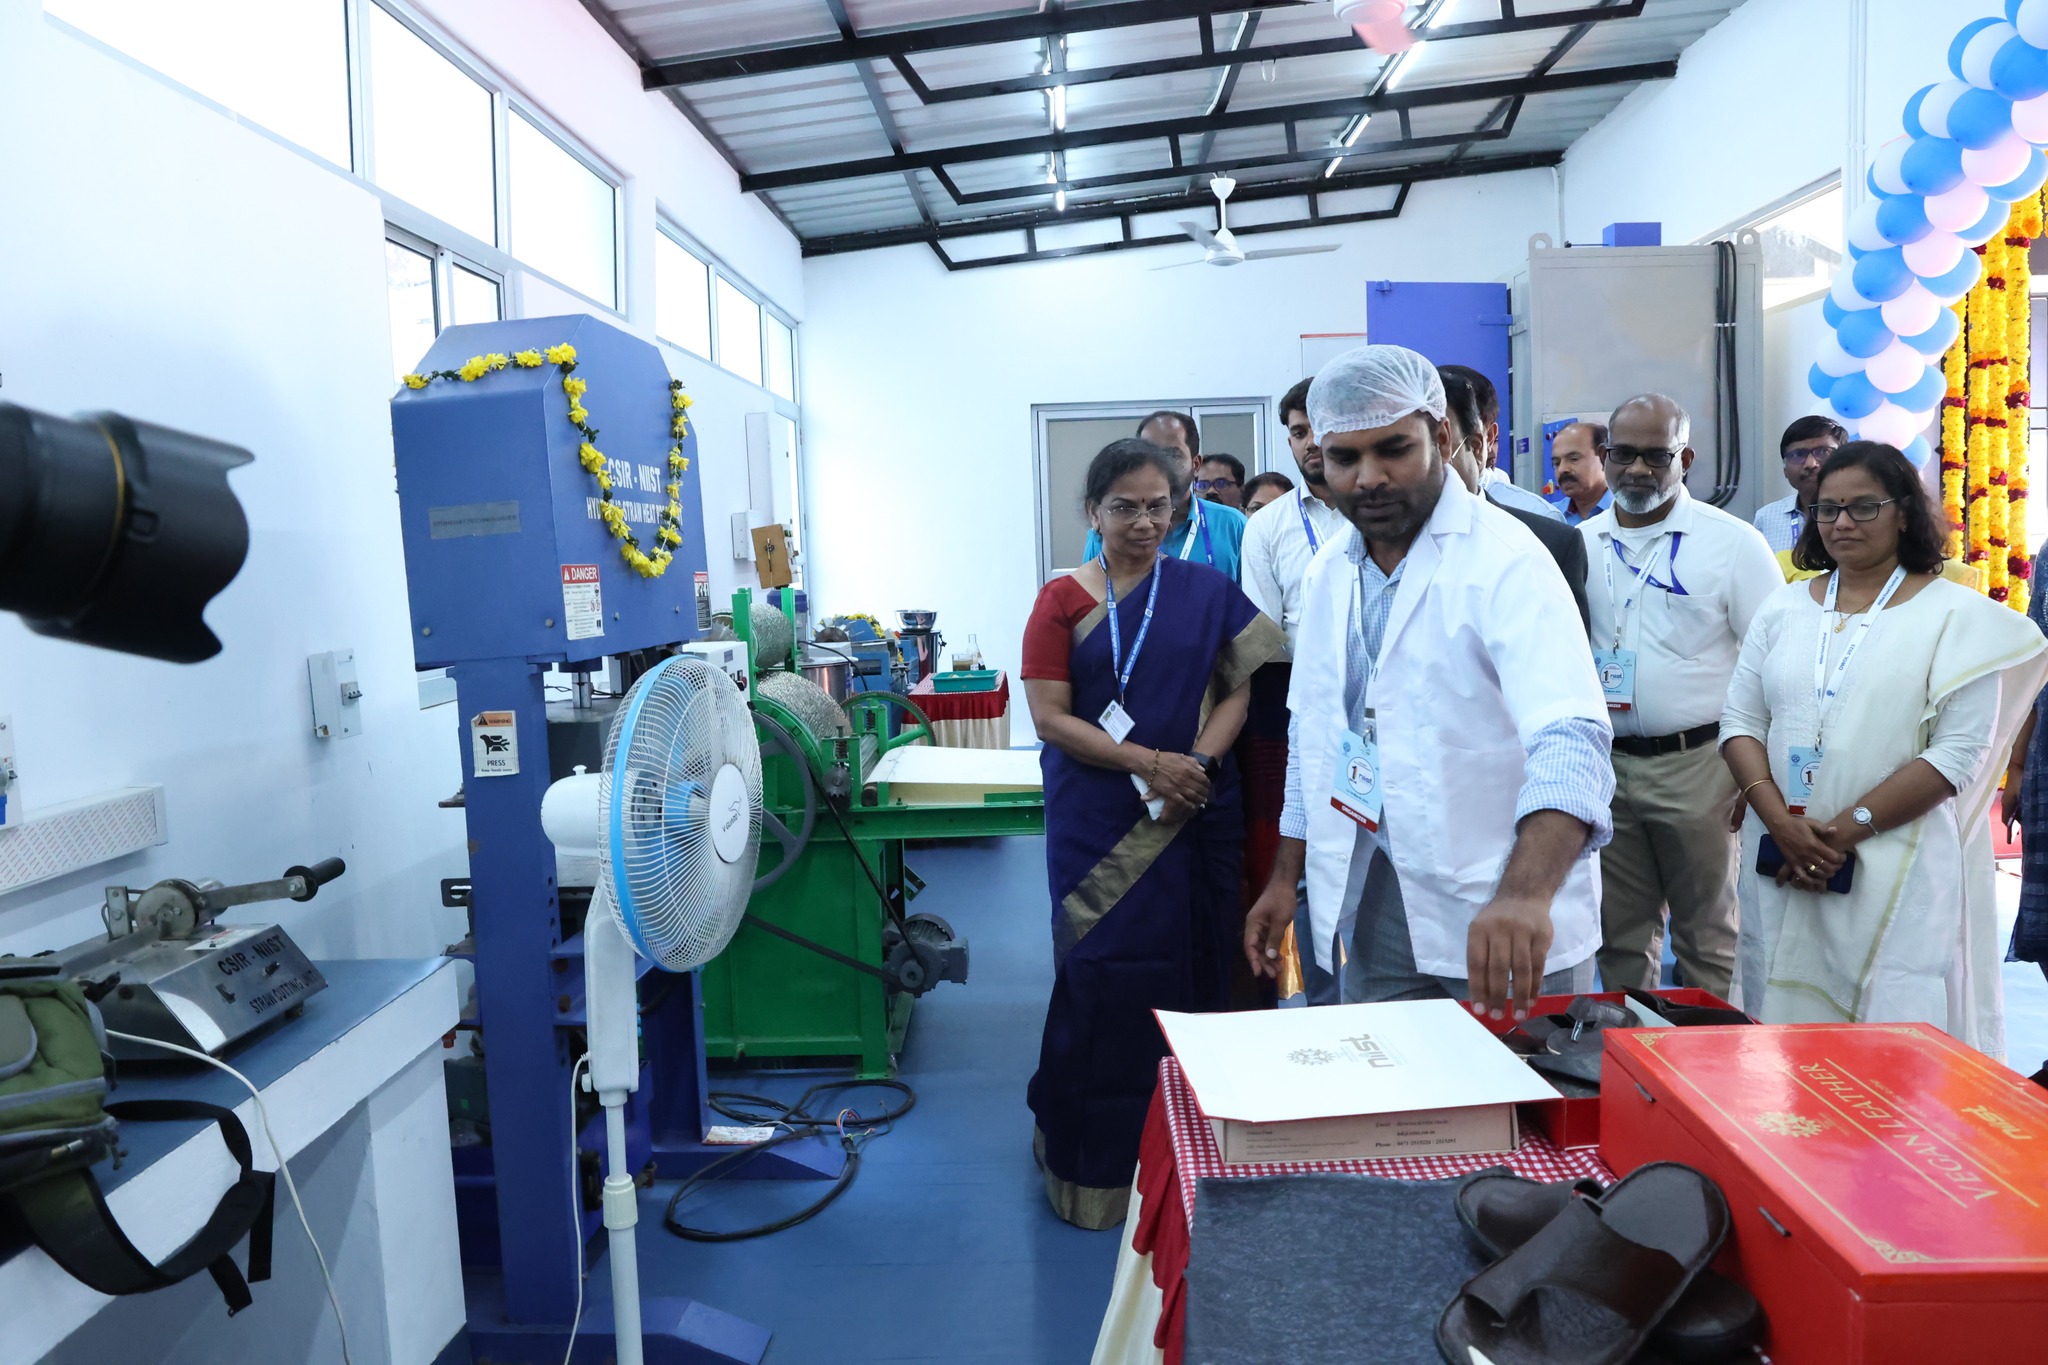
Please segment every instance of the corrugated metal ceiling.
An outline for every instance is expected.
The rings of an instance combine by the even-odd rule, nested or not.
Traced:
[[[1734,0],[1429,0],[1410,12],[1428,39],[1397,63],[1351,39],[1323,0],[1281,0],[1250,10],[1196,0],[1095,0],[1005,5],[987,0],[582,0],[644,68],[650,88],[664,88],[815,253],[988,231],[1033,231],[1117,215],[1194,213],[1214,171],[1237,177],[1247,227],[1273,215],[1256,202],[1283,203],[1304,223],[1353,210],[1318,207],[1341,196],[1386,206],[1405,182],[1552,162],[1661,63],[1668,64],[1741,2]],[[980,90],[997,82],[1058,83],[1064,71],[1065,133],[1056,135],[1049,89]],[[1352,148],[1337,146],[1356,109],[1373,113]]]

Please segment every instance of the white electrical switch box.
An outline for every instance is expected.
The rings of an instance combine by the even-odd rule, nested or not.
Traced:
[[[335,739],[353,736],[361,732],[361,692],[352,650],[339,650],[313,656],[308,660],[314,735],[322,739]]]
[[[681,654],[698,658],[707,664],[725,673],[744,694],[749,688],[748,650],[746,645],[738,641],[695,641],[683,644],[679,650]]]
[[[10,717],[0,715],[0,828],[19,824],[25,816],[21,806],[18,775],[15,763],[14,733]]]

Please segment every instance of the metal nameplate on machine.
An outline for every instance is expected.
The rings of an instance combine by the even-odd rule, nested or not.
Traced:
[[[108,1029],[215,1054],[282,1019],[300,1014],[306,1001],[326,987],[325,977],[279,924],[271,923],[221,925],[217,917],[227,909],[276,900],[306,901],[347,869],[335,858],[292,868],[280,879],[236,886],[170,879],[138,892],[121,886],[107,888],[103,915],[108,933],[55,954],[62,971],[81,983],[88,998],[96,1004]],[[159,1051],[110,1038],[109,1051],[118,1059],[162,1059]]]

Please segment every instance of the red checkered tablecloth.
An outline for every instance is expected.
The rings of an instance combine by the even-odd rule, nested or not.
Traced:
[[[1167,1365],[1181,1365],[1185,1310],[1184,1279],[1199,1182],[1206,1177],[1231,1179],[1333,1173],[1406,1180],[1446,1179],[1502,1164],[1530,1180],[1551,1181],[1591,1177],[1610,1184],[1616,1178],[1592,1150],[1561,1150],[1539,1133],[1525,1129],[1521,1147],[1512,1154],[1232,1165],[1226,1166],[1177,1061],[1169,1056],[1160,1063],[1159,1082],[1141,1140],[1139,1167],[1135,1183],[1138,1209],[1129,1247],[1139,1257],[1149,1258],[1151,1277],[1162,1298],[1153,1340]]]
[[[915,684],[910,696],[931,721],[987,720],[999,717],[1010,708],[1010,688],[1007,673],[999,671],[995,687],[987,691],[971,692],[938,692],[932,678],[928,677]]]

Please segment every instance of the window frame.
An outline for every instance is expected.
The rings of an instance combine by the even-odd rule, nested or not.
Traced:
[[[537,106],[500,88],[498,115],[498,171],[496,189],[500,206],[500,234],[509,243],[511,231],[511,184],[510,145],[511,119],[518,116],[592,174],[610,190],[612,227],[612,303],[591,298],[522,260],[520,266],[624,319],[627,290],[624,187],[624,176],[586,148]],[[372,0],[382,5],[388,0]]]
[[[1714,231],[1695,239],[1695,245],[1706,245],[1723,239],[1732,240],[1744,231],[1756,231],[1770,220],[1793,209],[1801,207],[1838,190],[1843,193],[1843,231],[1846,263],[1847,221],[1850,205],[1843,174],[1838,170],[1827,175],[1764,205]],[[1764,312],[1771,313],[1808,304],[1825,295],[1829,290],[1824,286],[1799,295],[1779,300],[1766,306]]]
[[[657,206],[656,229],[708,268],[707,290],[712,356],[703,356],[657,335],[659,344],[713,367],[728,376],[759,390],[776,411],[798,423],[800,445],[802,382],[801,326],[797,321],[679,225],[665,209]],[[791,333],[791,368],[793,397],[785,398],[768,387],[770,330],[764,323],[760,330],[760,359],[762,380],[758,384],[712,358],[723,353],[716,283],[721,279],[751,301],[767,316],[772,316]]]
[[[707,354],[701,355],[687,346],[660,336],[659,296],[656,292],[656,312],[650,328],[659,343],[711,365],[717,364],[712,358],[717,352],[716,295],[717,266],[713,257],[663,212],[657,211],[655,226],[657,236],[666,238],[670,244],[682,250],[705,269],[705,311]]]

